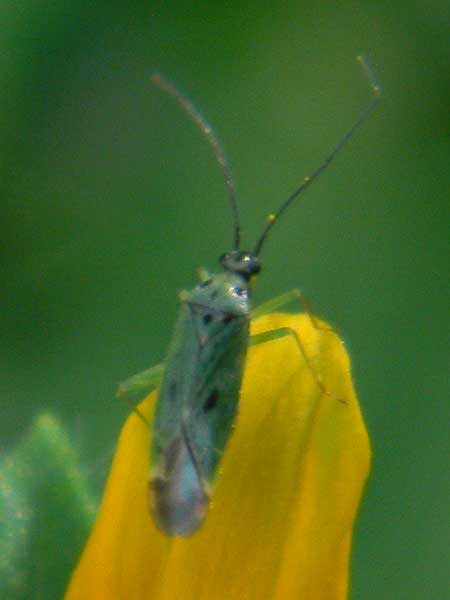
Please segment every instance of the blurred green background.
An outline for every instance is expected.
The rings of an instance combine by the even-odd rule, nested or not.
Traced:
[[[118,381],[163,359],[177,308],[176,290],[194,285],[196,267],[216,268],[216,258],[231,245],[230,216],[221,176],[207,144],[175,104],[151,85],[149,76],[157,69],[176,81],[213,124],[232,162],[240,196],[245,241],[252,247],[267,213],[273,210],[325,156],[371,96],[355,57],[362,51],[369,56],[385,88],[384,102],[334,164],[275,229],[263,253],[264,265],[255,296],[256,304],[293,287],[302,287],[319,315],[334,324],[346,340],[352,358],[355,381],[373,445],[374,465],[356,535],[352,574],[352,599],[438,599],[449,597],[448,559],[450,538],[448,461],[450,446],[448,427],[448,253],[450,130],[450,7],[447,2],[274,2],[184,3],[45,0],[35,3],[4,0],[0,6],[1,31],[0,78],[1,326],[1,449],[12,448],[37,414],[46,409],[62,419],[76,444],[84,464],[100,480],[109,464],[119,428],[129,410],[112,397]]]

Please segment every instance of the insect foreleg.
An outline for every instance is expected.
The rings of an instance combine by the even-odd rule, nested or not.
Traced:
[[[331,332],[336,334],[335,330],[331,327],[325,327],[318,323],[317,319],[315,318],[311,304],[303,292],[298,289],[293,289],[264,303],[252,310],[252,318],[254,318],[274,312],[280,309],[294,304],[296,305],[300,304],[303,310],[308,316],[315,329],[318,329]]]
[[[280,309],[288,306],[298,302],[299,297],[301,294],[300,290],[294,289],[281,295],[275,297],[267,301],[255,308],[253,308],[251,314],[253,319],[271,313],[278,311]]]

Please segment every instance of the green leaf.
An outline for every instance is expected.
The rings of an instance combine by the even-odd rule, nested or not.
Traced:
[[[33,426],[14,451],[2,457],[0,464],[0,597],[8,600],[42,598],[48,600],[61,597],[69,575],[86,538],[95,515],[96,505],[90,492],[85,478],[78,465],[78,460],[69,438],[55,418],[46,413],[37,418]]]

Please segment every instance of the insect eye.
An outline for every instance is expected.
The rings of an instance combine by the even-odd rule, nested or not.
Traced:
[[[234,295],[241,297],[246,295],[246,291],[244,288],[237,286],[235,286],[232,291],[233,291]]]

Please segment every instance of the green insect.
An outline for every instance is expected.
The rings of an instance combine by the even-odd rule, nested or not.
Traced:
[[[118,395],[128,398],[145,395],[156,386],[160,386],[152,429],[149,487],[150,509],[157,527],[168,536],[189,536],[199,528],[206,517],[220,460],[231,434],[238,410],[239,396],[248,345],[293,334],[303,358],[320,387],[321,382],[309,361],[296,331],[284,328],[249,337],[250,318],[273,311],[302,296],[297,289],[276,298],[255,310],[251,309],[252,281],[261,269],[260,254],[268,235],[276,221],[328,166],[348,140],[378,104],[380,89],[366,63],[360,59],[368,75],[374,96],[367,107],[325,160],[293,193],[268,220],[252,252],[241,250],[239,218],[235,190],[229,166],[221,147],[210,126],[187,99],[171,84],[159,75],[153,76],[153,82],[173,97],[197,125],[212,147],[225,179],[234,221],[234,248],[220,257],[223,271],[217,275],[201,271],[199,284],[193,290],[180,292],[180,309],[165,364],[154,367],[129,379],[120,386]]]

